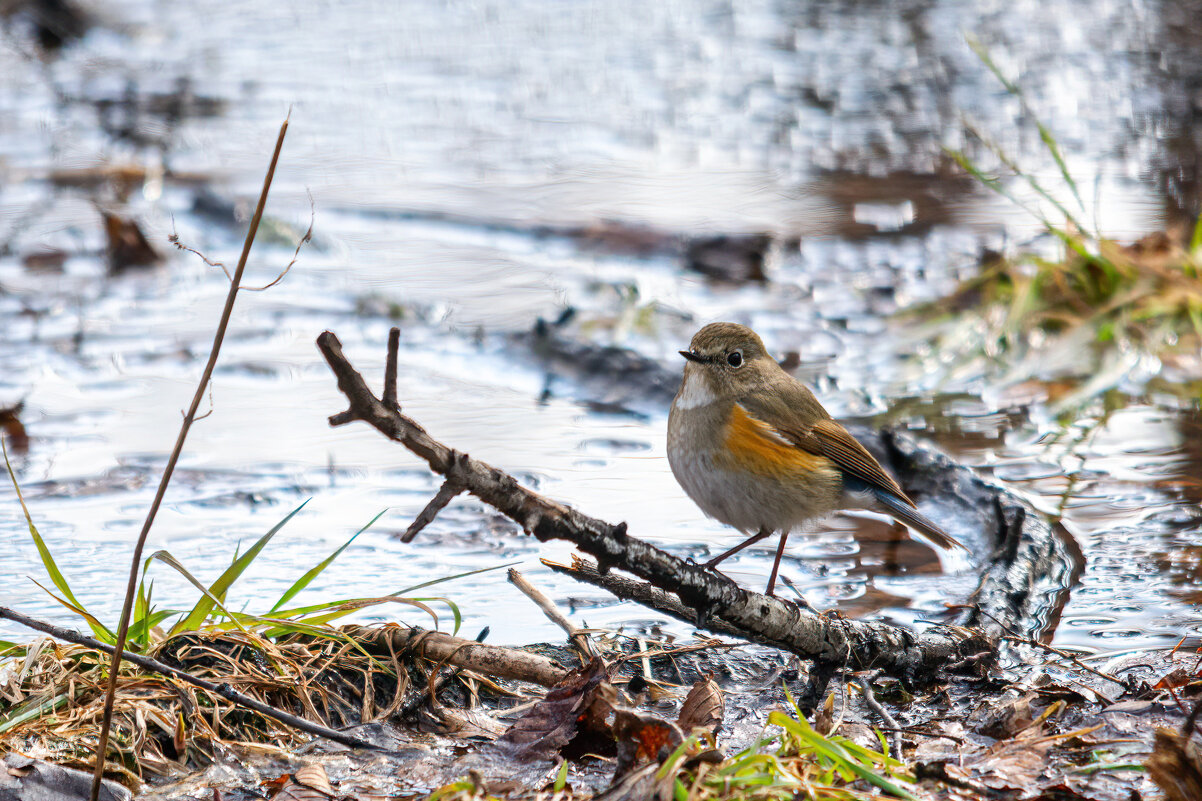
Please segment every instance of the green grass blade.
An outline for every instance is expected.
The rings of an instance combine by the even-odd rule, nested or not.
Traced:
[[[1085,210],[1077,185],[1068,168],[1058,144],[1054,137],[1042,122],[1036,119],[1036,124],[1041,140],[1052,156],[1063,178],[1069,187],[1079,208]],[[1023,107],[1028,107],[1024,98]]]
[[[27,646],[24,644],[20,644],[9,641],[0,641],[0,658],[15,658],[24,657]]]
[[[520,563],[520,561],[517,561],[497,566],[481,568],[452,575],[434,579],[399,590],[392,595],[405,595],[414,591],[461,578],[511,567]]]
[[[66,578],[60,571],[47,546],[32,519],[8,457],[6,445],[0,441],[0,448],[2,448],[6,467],[28,526],[29,531],[44,567],[54,585],[70,603],[68,607],[78,611],[87,621],[93,632],[99,639],[109,638],[109,642],[113,641],[111,632],[92,616],[86,613],[85,608],[75,597]]]
[[[324,613],[297,618],[292,618],[297,622],[313,625],[326,625],[355,611],[384,603],[399,603],[417,607],[431,616],[437,629],[439,620],[438,615],[428,606],[423,602],[430,601],[440,601],[449,607],[456,621],[455,633],[462,621],[458,607],[447,598],[404,598],[393,596],[386,596],[378,598],[359,599],[346,602]]]
[[[1053,158],[1062,176],[1068,185],[1079,207],[1084,210],[1084,206],[1077,185],[1068,169],[1061,150],[1054,136],[1036,117],[1020,87],[1004,75],[1000,68],[993,60],[984,44],[974,36],[966,35],[966,42],[970,48],[1003,86],[1007,92],[1019,100],[1025,114],[1034,119],[1042,142]],[[1045,194],[1041,189],[1037,189],[1041,194]]]
[[[1202,248],[1202,214],[1200,214],[1194,228],[1190,243],[1190,252],[1197,255]]]
[[[148,635],[150,629],[146,627],[139,628],[138,624],[150,616],[150,593],[144,580],[139,581],[132,620],[130,624],[128,639],[137,645],[143,648],[149,643],[141,638]]]
[[[185,631],[199,631],[212,610],[215,607],[232,620],[236,620],[233,614],[225,607],[224,603],[188,571],[175,557],[165,550],[160,550],[151,555],[150,560],[160,561],[172,567],[201,592],[206,602],[203,607],[198,603],[188,615],[176,623],[169,632],[169,637]],[[206,613],[195,624],[191,623],[196,612],[197,608],[204,608]],[[237,625],[239,629],[247,633],[243,626]]]
[[[39,582],[31,579],[34,583],[51,597],[66,608],[84,619],[92,630],[96,638],[108,644],[115,644],[116,636],[96,618],[82,607],[55,594]]]
[[[131,624],[129,631],[131,640],[136,637],[142,646],[142,650],[149,648],[153,629],[164,621],[173,616],[182,614],[182,610],[165,609],[153,612]]]
[[[173,627],[172,633],[179,631],[194,631],[199,629],[212,612],[214,605],[219,605],[224,599],[229,588],[242,574],[279,530],[309,502],[306,500],[273,527],[264,535],[245,553],[239,556],[210,586],[187,616]],[[191,581],[191,575],[184,572]],[[176,566],[180,563],[176,562],[171,566]],[[181,565],[176,569],[183,570]]]
[[[818,734],[804,718],[795,719],[778,711],[772,711],[769,716],[768,723],[778,725],[802,739],[818,753],[830,760],[842,775],[850,773],[898,797],[912,801],[920,801],[917,797],[902,785],[862,764],[839,743]]]
[[[32,699],[20,705],[0,720],[0,735],[24,723],[38,718],[50,713],[67,704],[71,698],[71,692],[65,692],[49,698]]]
[[[274,613],[282,607],[306,587],[351,545],[357,537],[373,525],[388,509],[386,508],[360,529],[345,543],[319,564],[308,571],[289,587],[272,608],[269,613]]]

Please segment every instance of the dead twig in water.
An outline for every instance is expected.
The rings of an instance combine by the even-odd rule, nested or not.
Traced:
[[[872,677],[861,675],[855,677],[856,683],[860,690],[867,706],[881,719],[890,732],[890,739],[894,753],[889,755],[896,759],[901,760],[903,751],[903,743],[901,735],[902,728],[896,720],[880,703],[876,698],[870,682],[880,675],[875,671]]]
[[[564,539],[597,558],[599,573],[616,566],[671,594],[694,612],[697,626],[727,632],[732,628],[743,638],[786,650],[814,661],[819,668],[842,663],[847,655],[863,669],[879,668],[910,682],[933,678],[940,666],[974,663],[970,656],[993,653],[993,643],[978,630],[944,626],[918,633],[879,622],[829,620],[777,598],[742,589],[733,582],[628,535],[625,523],[612,524],[583,514],[521,486],[515,478],[497,468],[457,452],[429,436],[422,426],[376,396],[343,354],[341,343],[331,331],[317,337],[317,344],[348,401],[348,409],[330,417],[332,427],[362,420],[409,449],[438,473],[463,485],[468,491],[518,523],[540,540]],[[399,335],[390,336],[388,360],[395,360]],[[395,386],[386,386],[382,397],[397,398]],[[719,629],[711,624],[716,619],[731,628]]]
[[[224,307],[218,324],[210,354],[166,465],[156,493],[135,544],[124,601],[109,671],[109,678],[97,749],[90,797],[91,801],[97,801],[103,778],[106,754],[120,665],[124,653],[143,549],[173,473],[213,372],[232,313],[250,251],[262,217],[288,126],[287,118],[281,126],[257,206],[253,215],[238,263],[231,280]]]
[[[176,678],[224,698],[235,704],[255,711],[293,728],[355,748],[381,750],[378,746],[272,707],[235,690],[227,683],[218,684],[195,676],[154,659],[138,654],[129,653],[124,655],[123,659],[149,671]],[[0,607],[0,618],[8,619],[27,627],[47,634],[56,639],[81,645],[110,655],[115,653],[115,648],[90,637],[40,621],[5,607]]]
[[[581,664],[586,665],[595,655],[593,647],[586,634],[571,623],[546,595],[514,568],[509,568],[508,573],[508,581],[516,587],[536,604],[546,617],[562,629],[569,637],[580,653],[582,659]]]
[[[1083,671],[1119,685],[1127,689],[1131,686],[1128,682],[1088,666],[1076,656],[1061,649],[1015,632],[994,616],[975,606],[975,612],[991,619],[1006,633],[1004,639],[1038,648],[1068,661]],[[1110,699],[1105,699],[1110,703],[1115,703]],[[948,608],[965,608],[952,606]]]

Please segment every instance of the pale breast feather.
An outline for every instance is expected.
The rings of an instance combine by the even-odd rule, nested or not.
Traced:
[[[690,371],[675,401],[676,408],[683,410],[694,409],[714,403],[717,399],[704,376],[700,372]]]

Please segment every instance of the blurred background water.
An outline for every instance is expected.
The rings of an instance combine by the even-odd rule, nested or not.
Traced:
[[[1120,239],[1189,223],[1198,212],[1202,101],[1202,10],[1196,2],[665,2],[177,3],[131,0],[84,7],[89,26],[59,48],[39,44],[39,3],[13,4],[0,37],[0,407],[21,401],[31,444],[13,463],[35,520],[82,602],[104,619],[116,619],[130,551],[204,358],[227,286],[223,273],[166,244],[172,232],[213,259],[234,263],[280,120],[293,119],[247,283],[265,284],[287,265],[312,213],[314,240],[278,286],[241,296],[211,394],[212,415],[195,427],[151,539],[205,580],[300,502],[312,498],[230,596],[258,611],[381,510],[389,509],[299,600],[380,595],[443,575],[513,562],[589,624],[642,630],[663,620],[548,573],[537,558],[568,558],[563,545],[540,545],[473,500],[460,498],[410,546],[396,540],[438,485],[414,457],[362,426],[330,430],[325,419],[344,406],[312,339],[332,328],[369,380],[379,381],[388,327],[402,326],[400,400],[439,439],[519,475],[539,490],[689,556],[731,546],[735,533],[703,517],[673,481],[664,456],[665,407],[643,398],[613,399],[579,376],[553,374],[511,336],[573,308],[572,336],[631,348],[674,369],[693,330],[717,318],[749,323],[812,384],[834,415],[906,426],[1057,516],[1084,553],[1085,567],[1053,634],[1058,642],[1097,651],[1198,640],[1202,473],[1197,400],[1172,389],[1199,379],[1192,369],[1133,354],[1117,363],[1122,409],[1087,406],[1067,425],[1056,417],[1065,367],[1052,363],[1022,380],[998,381],[930,352],[895,310],[942,296],[976,270],[983,254],[1035,241],[1038,222],[965,176],[944,149],[964,150],[988,169],[999,165],[978,130],[1057,195],[1069,192],[1034,123],[1038,117],[1058,138],[1092,224]],[[918,543],[895,544],[883,518],[837,516],[812,537],[791,539],[786,569],[815,604],[907,622],[932,614],[976,585],[969,566]],[[496,571],[438,588],[461,605],[469,635],[488,624],[497,643],[561,637]],[[62,622],[72,617],[29,580],[44,575],[12,490],[0,488],[0,603]],[[101,208],[135,219],[166,261],[158,269],[107,274]],[[697,271],[712,248],[739,263],[764,257],[767,281],[715,281]],[[161,565],[152,568],[160,603],[189,606],[195,591]],[[732,577],[757,587],[771,564],[771,545],[730,563]],[[1009,95],[965,41],[975,36],[1024,93]],[[385,607],[363,617],[424,622],[414,610]]]

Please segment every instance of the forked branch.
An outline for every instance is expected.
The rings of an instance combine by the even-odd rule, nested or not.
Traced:
[[[433,471],[500,511],[542,541],[557,539],[568,540],[597,560],[596,571],[603,576],[616,567],[648,582],[645,598],[661,598],[654,588],[673,597],[700,627],[786,650],[825,668],[845,663],[856,670],[879,668],[908,682],[933,677],[939,668],[965,667],[992,653],[995,645],[979,631],[955,627],[933,627],[920,633],[883,623],[823,617],[786,601],[743,589],[730,581],[627,534],[625,523],[612,524],[586,515],[528,489],[504,471],[452,449],[431,437],[420,424],[400,412],[396,404],[395,372],[389,369],[383,399],[376,396],[344,355],[338,338],[327,330],[316,341],[350,404],[347,410],[329,418],[334,427],[356,420],[365,422],[422,458]],[[388,361],[395,363],[398,335],[390,336]],[[656,608],[669,612],[665,604],[651,603]]]

